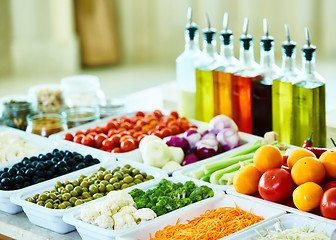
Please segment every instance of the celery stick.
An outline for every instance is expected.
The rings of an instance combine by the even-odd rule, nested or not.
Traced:
[[[220,180],[220,184],[223,185],[232,185],[233,183],[233,179],[234,177],[238,171],[238,170],[230,173],[227,173],[222,176]]]
[[[220,182],[219,181],[224,174],[233,172],[238,170],[243,166],[249,163],[253,163],[253,159],[252,158],[247,160],[238,162],[232,165],[220,170],[218,170],[211,174],[210,179],[210,183],[216,184],[220,184]]]
[[[224,158],[218,161],[205,164],[201,167],[203,170],[205,174],[207,174],[212,173],[216,171],[232,165],[240,161],[244,161],[253,158],[254,153],[249,153],[251,154],[246,154],[241,156],[231,157]]]
[[[206,175],[201,167],[199,168],[198,169],[193,171],[189,174],[190,176],[191,177],[196,179],[200,179],[205,176],[206,176]]]
[[[210,175],[207,175],[205,176],[199,179],[206,182],[210,182]]]
[[[242,150],[231,155],[230,157],[234,157],[243,155],[251,153],[253,153],[259,148],[263,145],[262,141],[263,140],[259,139],[257,140],[256,140],[254,144],[249,147]]]

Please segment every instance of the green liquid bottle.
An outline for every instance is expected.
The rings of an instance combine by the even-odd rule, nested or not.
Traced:
[[[294,135],[293,130],[294,130],[293,123],[293,85],[298,79],[300,72],[296,67],[296,50],[295,52],[296,43],[290,40],[289,30],[287,25],[284,26],[286,27],[287,41],[282,42],[282,51],[283,49],[282,58],[282,68],[281,70],[283,75],[280,79],[276,79],[273,81],[272,94],[272,107],[273,131],[277,132],[279,137],[279,141],[286,144],[292,144]]]
[[[218,67],[218,66],[222,60],[217,52],[216,47],[216,42],[215,38],[216,30],[217,29],[211,28],[209,19],[207,16],[208,24],[208,28],[203,30],[204,37],[203,44],[203,55],[196,64],[196,82],[195,105],[195,118],[200,121],[209,122],[214,116],[214,95],[213,78],[213,74],[212,70]]]
[[[326,120],[325,97],[325,81],[315,70],[315,53],[316,47],[310,44],[308,29],[306,27],[307,44],[302,47],[302,57],[303,65],[302,74],[299,78],[298,82],[293,85],[293,110],[294,114],[293,117],[294,121],[293,128],[293,137],[294,135],[293,143],[294,145],[301,146],[306,138],[307,139],[313,132],[313,138],[314,146],[319,147],[326,147]]]

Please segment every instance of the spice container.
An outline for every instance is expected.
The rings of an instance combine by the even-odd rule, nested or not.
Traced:
[[[5,125],[22,130],[26,130],[27,124],[27,122],[26,117],[32,112],[32,108],[31,103],[28,102],[23,100],[11,100],[3,102],[3,121]]]
[[[103,118],[116,115],[121,115],[127,113],[128,109],[127,108],[127,104],[126,99],[122,98],[112,98],[114,99],[109,99],[106,101],[106,105],[103,105],[99,106],[100,116],[100,118]]]
[[[63,131],[67,129],[66,118],[64,114],[48,113],[38,113],[36,114],[28,115],[27,118],[28,125],[27,126],[27,130],[25,131],[32,133],[43,136],[43,137],[47,137],[53,134]]]
[[[66,77],[61,80],[61,87],[63,94],[64,99],[66,106],[70,108],[77,107],[97,107],[105,104],[105,98],[104,94],[100,88],[99,78],[95,76],[91,75],[76,75],[72,76]]]
[[[78,107],[74,108],[70,108],[65,110],[66,117],[67,121],[67,125],[69,129],[70,128],[76,127],[80,125],[94,121],[98,119],[99,119],[99,112],[98,108],[92,107]]]
[[[64,105],[62,93],[59,85],[55,84],[46,84],[42,85],[38,85],[30,88],[28,92],[28,95],[30,99],[33,104],[34,109],[39,112],[50,113],[58,113],[62,110]]]

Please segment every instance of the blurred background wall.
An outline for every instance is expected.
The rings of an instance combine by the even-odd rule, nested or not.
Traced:
[[[213,26],[219,31],[222,29],[222,19],[224,12],[229,12],[229,27],[233,30],[235,37],[235,52],[238,57],[238,40],[241,33],[244,18],[248,17],[250,21],[249,31],[254,37],[256,61],[259,61],[259,40],[263,33],[262,19],[267,17],[269,25],[269,33],[275,37],[275,49],[278,64],[281,60],[281,43],[285,38],[284,23],[289,24],[292,39],[297,42],[299,49],[305,42],[304,27],[309,27],[312,43],[317,45],[317,61],[323,59],[327,61],[336,59],[336,16],[334,12],[336,8],[336,0],[330,0],[229,0],[73,0],[0,0],[0,76],[11,75],[21,75],[47,73],[63,73],[64,75],[79,72],[83,69],[103,66],[107,67],[142,64],[161,65],[174,70],[176,57],[184,50],[184,27],[186,23],[186,13],[189,6],[193,7],[193,19],[202,30],[205,26],[204,14],[208,12]],[[300,66],[301,56],[299,52],[298,57],[298,65]]]

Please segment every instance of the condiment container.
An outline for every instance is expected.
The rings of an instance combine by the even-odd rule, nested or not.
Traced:
[[[100,114],[100,118],[104,118],[106,117],[120,115],[124,114],[128,112],[127,104],[127,100],[124,98],[113,98],[111,99],[107,99],[105,105],[100,105],[99,108]]]
[[[66,117],[67,121],[67,124],[68,128],[71,128],[79,126],[96,120],[99,119],[99,109],[94,107],[76,107],[74,108],[69,108],[65,110]]]
[[[48,113],[35,113],[37,114],[28,115],[27,118],[28,125],[27,126],[27,132],[36,134],[40,135],[44,137],[47,137],[55,133],[57,133],[66,130],[67,128],[66,118],[64,114]]]
[[[11,100],[3,102],[3,120],[5,125],[22,130],[26,130],[27,125],[27,121],[26,118],[32,111],[32,107],[30,102],[23,100]]]
[[[29,98],[31,101],[35,110],[35,111],[49,113],[58,113],[63,109],[64,103],[63,99],[62,92],[59,85],[57,84],[41,84],[43,85],[39,85],[32,87],[28,90],[28,94]]]

